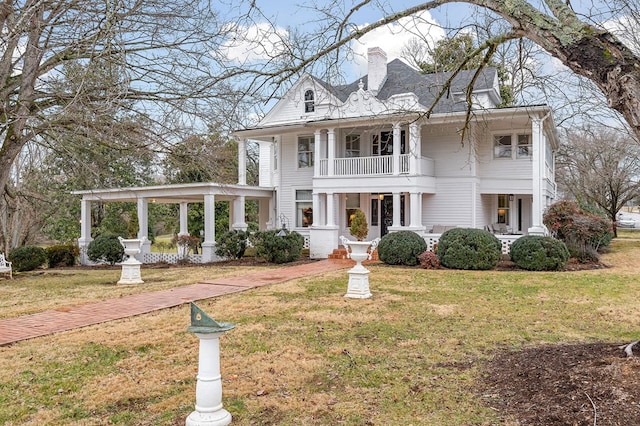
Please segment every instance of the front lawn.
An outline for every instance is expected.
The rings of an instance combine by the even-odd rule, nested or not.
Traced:
[[[370,265],[371,300],[344,299],[348,279],[344,270],[199,302],[199,306],[217,320],[233,322],[237,327],[221,337],[221,364],[224,407],[233,414],[233,425],[516,425],[515,417],[503,416],[479,390],[487,362],[500,350],[513,350],[549,344],[606,342],[615,345],[640,338],[640,316],[636,313],[640,291],[639,241],[615,240],[611,251],[602,258],[611,268],[586,271],[558,272],[429,270]],[[189,305],[0,347],[0,424],[155,425],[178,425],[194,409],[199,340],[189,332]],[[100,288],[117,296],[107,283],[116,282],[118,271],[92,271],[73,281],[64,274],[59,276],[37,275],[20,279],[11,303],[2,302],[0,317],[21,310],[11,307],[22,298],[32,301],[41,298],[42,280],[57,300],[70,301],[63,295],[73,293],[74,303],[95,300]],[[193,268],[143,271],[143,279],[170,284],[184,281]],[[16,284],[0,280],[0,291]]]

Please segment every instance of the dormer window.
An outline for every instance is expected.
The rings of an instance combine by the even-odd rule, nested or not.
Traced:
[[[304,95],[305,101],[304,103],[305,107],[305,113],[309,113],[314,112],[315,107],[314,100],[314,94],[313,90],[307,90]]]

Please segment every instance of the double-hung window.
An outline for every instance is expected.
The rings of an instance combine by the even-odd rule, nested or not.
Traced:
[[[309,167],[313,167],[314,163],[313,153],[315,144],[313,136],[302,136],[298,138],[298,167],[300,168]]]
[[[347,135],[345,142],[345,155],[347,158],[356,157],[360,157],[360,135]]]
[[[522,159],[531,158],[533,153],[532,148],[531,135],[527,134],[501,134],[499,135],[495,135],[493,141],[493,156],[497,159]]]
[[[309,227],[312,225],[313,221],[312,194],[312,190],[296,190],[295,194],[296,214],[296,227]]]

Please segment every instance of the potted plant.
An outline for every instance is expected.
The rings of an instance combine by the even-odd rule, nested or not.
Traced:
[[[368,224],[364,213],[361,209],[356,209],[351,220],[350,230],[350,234],[355,237],[359,241],[363,241],[367,237],[368,233]]]

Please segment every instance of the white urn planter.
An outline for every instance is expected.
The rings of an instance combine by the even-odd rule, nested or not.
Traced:
[[[352,241],[343,236],[340,236],[341,243],[347,249],[347,256],[356,262],[356,265],[348,271],[349,279],[347,292],[343,297],[362,299],[370,298],[372,295],[369,288],[369,276],[370,271],[365,268],[362,264],[363,260],[371,260],[371,255],[378,245],[380,238],[370,241]]]
[[[121,277],[117,284],[141,284],[145,282],[141,278],[141,273],[140,268],[141,262],[134,257],[141,252],[141,248],[146,238],[136,239],[125,239],[121,237],[117,237],[124,248],[124,252],[127,257],[125,261],[121,263],[122,268]]]

